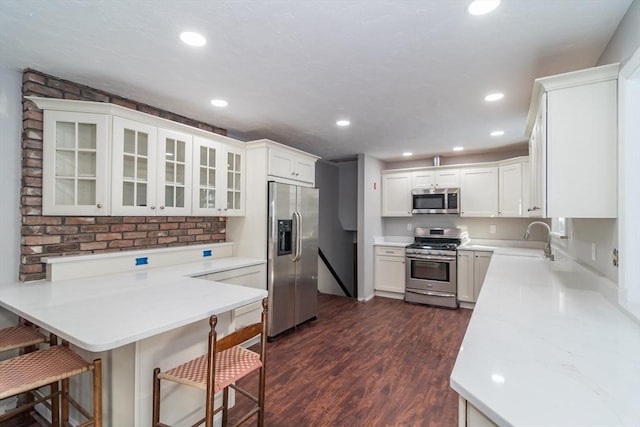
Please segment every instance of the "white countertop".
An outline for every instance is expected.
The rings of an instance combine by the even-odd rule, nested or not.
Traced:
[[[264,260],[230,257],[173,266],[69,280],[0,284],[0,305],[56,334],[71,343],[91,352],[110,350],[178,327],[258,301],[267,296],[266,290],[220,283],[191,277],[232,269],[264,264]]]
[[[640,327],[595,289],[607,281],[567,258],[552,262],[544,260],[539,251],[522,251],[496,248],[481,292],[463,341],[451,378],[451,387],[500,426],[640,426]]]

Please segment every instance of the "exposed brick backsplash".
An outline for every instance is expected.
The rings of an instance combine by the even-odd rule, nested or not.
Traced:
[[[43,279],[46,273],[45,265],[41,261],[42,257],[110,252],[128,250],[220,242],[224,242],[226,235],[226,217],[163,217],[111,216],[105,217],[71,216],[42,216],[42,199],[43,113],[34,103],[25,99],[23,105],[21,204],[22,223],[21,232],[21,250],[19,280],[28,281]],[[45,74],[38,71],[28,69],[23,72],[23,95],[91,101],[108,102],[215,133],[226,135],[226,130],[141,103]]]

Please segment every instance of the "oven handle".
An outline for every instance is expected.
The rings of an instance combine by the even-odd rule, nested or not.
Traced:
[[[423,260],[427,260],[446,261],[455,261],[457,257],[452,257],[425,255],[408,255],[407,253],[406,258],[410,259]]]
[[[449,293],[437,292],[427,291],[423,291],[412,289],[406,289],[406,292],[418,294],[427,296],[444,297],[455,297],[456,295],[457,294]]]

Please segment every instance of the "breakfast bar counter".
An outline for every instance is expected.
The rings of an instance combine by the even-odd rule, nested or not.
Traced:
[[[465,335],[451,378],[451,386],[461,397],[460,417],[466,426],[482,425],[517,426],[640,426],[640,376],[640,325],[615,305],[615,284],[562,255],[554,262],[544,260],[540,251],[499,249],[494,252],[484,284]],[[471,413],[462,406],[468,403]]]
[[[225,257],[175,265],[63,280],[20,283],[7,283],[0,286],[0,306],[32,322],[70,342],[75,350],[88,360],[100,357],[103,361],[103,413],[105,426],[148,426],[151,422],[152,368],[166,369],[205,353],[211,315],[218,315],[218,331],[222,336],[235,328],[235,313],[249,305],[256,305],[268,295],[262,279],[265,268],[265,260],[231,257]],[[191,419],[171,419],[174,413],[191,413],[191,418],[199,416],[204,400],[195,390],[195,394],[186,393],[183,399],[171,398],[163,407],[167,422],[177,425],[187,425]],[[258,271],[257,275],[244,275],[247,286],[217,282],[218,275],[231,271]],[[82,402],[87,396],[75,396]],[[170,387],[166,387],[165,393],[171,393]]]

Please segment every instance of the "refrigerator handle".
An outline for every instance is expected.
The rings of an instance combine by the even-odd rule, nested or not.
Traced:
[[[295,244],[295,251],[292,259],[295,263],[300,260],[302,255],[302,220],[301,216],[299,212],[295,211],[293,214],[293,218],[295,234],[294,238]]]
[[[296,262],[298,255],[298,240],[297,236],[298,232],[298,223],[297,212],[294,211],[292,215],[292,246],[293,246],[291,255],[290,256],[292,262]]]

